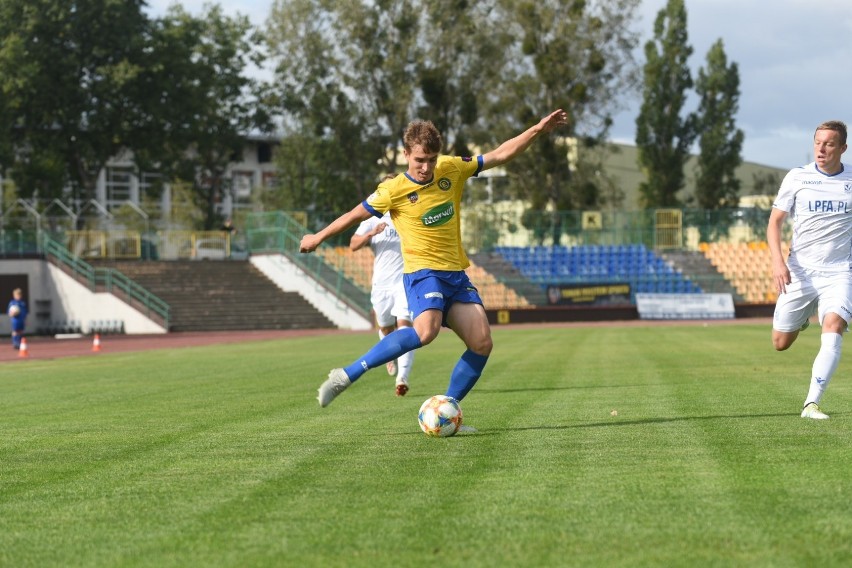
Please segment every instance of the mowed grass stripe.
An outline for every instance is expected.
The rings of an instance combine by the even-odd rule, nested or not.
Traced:
[[[65,367],[56,389],[59,410],[53,424],[35,425],[34,430],[52,430],[51,435],[42,438],[42,449],[33,446],[20,462],[46,470],[47,476],[36,481],[40,493],[46,496],[41,510],[33,511],[33,504],[39,501],[37,494],[23,513],[33,514],[38,523],[61,525],[66,519],[73,519],[78,527],[85,527],[89,516],[76,506],[87,485],[102,485],[111,478],[122,479],[127,492],[146,495],[145,503],[136,511],[145,520],[146,503],[157,510],[174,498],[186,499],[187,494],[198,494],[217,506],[222,501],[215,491],[218,479],[225,477],[225,494],[234,490],[227,477],[228,457],[209,449],[223,446],[243,457],[259,450],[246,428],[234,428],[242,422],[261,420],[270,414],[280,414],[285,404],[256,400],[243,412],[237,398],[250,397],[253,391],[265,398],[281,385],[256,389],[250,375],[241,377],[234,367],[224,372],[216,356],[201,350],[188,366],[179,364],[167,354],[160,354],[140,366],[128,365],[132,357],[105,358],[94,368],[82,367],[78,378],[71,368]],[[84,504],[87,509],[94,508],[91,520],[98,530],[111,531],[109,504],[111,496],[104,495],[105,505],[100,509],[88,499]],[[194,516],[205,508],[201,498],[184,503]],[[180,522],[182,509],[164,510],[172,523]],[[69,394],[78,402],[77,413],[67,411]],[[146,485],[167,489],[161,500]],[[121,379],[110,378],[116,366],[125,370]],[[128,403],[109,404],[110,392]],[[227,439],[230,431],[237,431],[242,444]],[[303,424],[320,419],[315,412]],[[148,371],[139,376],[133,371],[143,367]],[[76,502],[66,503],[64,495],[71,495]],[[139,528],[152,529],[162,520],[155,517],[153,526]],[[280,474],[282,464],[276,464],[275,474]],[[138,389],[145,393],[140,396],[132,395]],[[11,492],[4,491],[4,496],[12,497]]]
[[[441,440],[425,438],[416,427],[416,412],[424,398],[443,391],[463,345],[448,332],[416,355],[411,394],[394,398],[391,378],[381,368],[370,372],[326,409],[315,404],[316,389],[331,367],[348,363],[375,342],[372,333],[111,356],[40,364],[24,377],[18,364],[0,368],[0,428],[12,434],[0,440],[0,565],[241,565],[404,566],[426,562],[468,566],[519,565],[673,565],[716,564],[799,565],[850,559],[848,452],[848,365],[842,364],[826,401],[833,420],[821,424],[797,418],[819,334],[805,334],[789,353],[773,353],[765,326],[679,326],[494,329],[496,348],[482,381],[463,404],[467,422],[481,429],[477,435]]]

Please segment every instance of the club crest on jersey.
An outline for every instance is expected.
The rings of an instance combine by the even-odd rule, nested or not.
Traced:
[[[417,192],[413,192],[407,195],[409,202],[413,204],[417,202],[419,198]]]
[[[447,191],[451,188],[452,184],[451,180],[447,178],[443,177],[438,180],[438,187],[443,191]]]
[[[844,185],[844,190],[847,194],[848,193],[852,192],[852,183],[847,183],[845,184]]]
[[[422,214],[421,220],[424,226],[440,226],[450,221],[453,217],[455,213],[453,202],[447,202],[431,209],[423,215]]]

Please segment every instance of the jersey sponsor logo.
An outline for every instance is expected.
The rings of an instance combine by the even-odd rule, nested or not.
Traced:
[[[462,161],[467,162],[469,162],[473,160],[473,158],[471,157],[462,157]]]
[[[451,220],[455,214],[454,205],[452,202],[448,202],[433,208],[421,216],[421,220],[424,226],[439,226],[445,224]]]
[[[409,202],[413,204],[417,202],[419,198],[417,192],[413,192],[407,195]]]
[[[819,180],[804,180],[803,179],[802,184],[807,185],[821,185],[823,181]]]
[[[451,188],[452,184],[451,180],[445,177],[443,177],[438,180],[438,187],[443,191],[447,191]]]
[[[375,200],[378,196],[378,191],[374,192],[367,198],[367,202],[370,203],[374,202]]]
[[[815,213],[848,213],[848,203],[845,201],[817,200],[819,201],[808,201],[808,211]]]
[[[848,183],[846,184],[844,184],[844,190],[847,194],[848,193],[852,192],[852,184]]]

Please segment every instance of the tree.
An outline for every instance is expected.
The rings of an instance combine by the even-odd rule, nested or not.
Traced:
[[[544,113],[563,105],[574,117],[574,128],[587,139],[604,140],[620,95],[631,83],[631,51],[637,37],[628,29],[638,0],[599,0],[590,9],[585,2],[490,0],[401,1],[327,0],[276,0],[270,34],[278,63],[277,76],[287,135],[299,148],[298,161],[282,154],[281,168],[294,176],[284,175],[284,192],[310,197],[310,201],[290,200],[318,210],[340,210],[372,189],[381,170],[397,169],[397,154],[404,126],[413,118],[431,119],[444,135],[445,151],[461,155],[485,151],[536,122]],[[568,139],[546,138],[511,166],[517,196],[533,198],[536,206],[549,203],[598,202],[585,182],[575,191],[567,163]]]
[[[692,88],[693,84],[688,64],[692,49],[687,42],[687,16],[683,0],[669,0],[665,8],[658,13],[654,26],[654,38],[645,44],[645,55],[643,101],[636,122],[636,138],[639,165],[648,179],[639,186],[642,204],[646,207],[671,207],[680,205],[677,195],[684,185],[684,166],[689,156],[689,150],[696,136],[696,119],[693,114],[681,115],[687,96],[687,90]]]
[[[10,169],[22,196],[63,197],[62,191],[68,184],[76,188],[78,198],[90,197],[96,177],[104,163],[121,149],[132,146],[144,117],[138,96],[144,63],[148,22],[141,10],[143,0],[3,0],[0,4],[0,90],[3,94],[0,122],[5,140],[0,149],[1,164]]]
[[[152,59],[145,76],[148,93],[159,93],[158,97],[148,97],[151,122],[147,124],[147,144],[135,144],[137,164],[144,168],[148,163],[172,178],[191,182],[196,199],[205,211],[203,226],[209,230],[217,224],[215,205],[231,191],[225,175],[228,166],[243,150],[246,135],[252,132],[268,130],[271,126],[260,100],[261,85],[245,73],[250,63],[259,64],[261,59],[261,38],[245,16],[226,17],[219,6],[207,5],[200,17],[193,17],[175,3],[164,17],[154,21],[151,45]]]
[[[606,147],[605,140],[612,122],[612,113],[619,108],[620,95],[633,87],[636,74],[631,52],[638,38],[630,29],[637,0],[614,0],[589,3],[582,1],[565,2],[558,0],[530,1],[503,3],[502,21],[509,22],[507,37],[517,37],[519,41],[511,52],[508,74],[504,72],[504,83],[499,91],[502,95],[494,101],[489,119],[496,122],[494,143],[514,134],[538,120],[543,112],[561,107],[569,113],[572,123],[557,136],[543,138],[536,142],[536,149],[518,157],[507,170],[517,196],[528,201],[533,212],[552,210],[599,208],[605,204],[604,195],[614,196],[604,188],[604,176],[597,176]],[[558,242],[563,231],[561,216],[556,213],[549,224],[551,241]]]
[[[208,6],[201,18],[192,18],[175,4],[164,18],[149,20],[142,10],[144,0],[0,0],[0,88],[4,94],[0,107],[0,165],[10,170],[22,197],[71,198],[80,203],[93,197],[98,174],[110,158],[129,151],[141,171],[157,169],[167,176],[192,180],[206,214],[205,226],[214,225],[213,203],[222,196],[225,167],[242,148],[244,136],[253,129],[269,125],[252,93],[256,84],[243,73],[250,62],[259,62],[260,37],[252,30],[246,17],[225,18],[220,8]],[[63,192],[71,186],[72,196]]]
[[[467,0],[453,0],[442,2],[422,2],[424,18],[420,25],[427,35],[422,36],[419,43],[423,46],[421,63],[416,70],[416,80],[420,94],[416,115],[434,122],[444,136],[446,152],[458,155],[471,155],[475,153],[474,146],[482,143],[490,125],[483,120],[483,110],[513,74],[508,71],[512,64],[507,46],[512,46],[511,31],[500,24],[501,4],[500,0],[485,0],[474,2]],[[457,13],[464,13],[467,17],[459,18]]]
[[[285,195],[277,201],[319,211],[337,211],[350,208],[353,202],[364,198],[374,187],[381,172],[396,170],[398,142],[403,129],[410,119],[415,91],[412,87],[418,52],[415,47],[419,32],[419,13],[409,1],[362,2],[355,0],[332,2],[320,0],[278,0],[273,7],[268,35],[273,56],[277,57],[276,79],[279,108],[284,117],[284,134],[277,164],[281,174],[280,192]]]
[[[736,126],[735,116],[738,109],[739,87],[739,77],[737,64],[733,62],[728,66],[722,40],[718,39],[707,53],[707,67],[699,70],[696,86],[700,101],[697,122],[700,133],[698,165],[695,193],[699,206],[706,209],[721,209],[738,207],[740,182],[735,172],[742,162],[741,153],[744,135]]]

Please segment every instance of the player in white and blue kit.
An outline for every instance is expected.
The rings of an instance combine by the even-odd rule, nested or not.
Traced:
[[[371,301],[377,324],[380,339],[399,328],[410,327],[412,318],[408,306],[403,280],[403,261],[400,237],[393,224],[389,213],[385,213],[381,218],[371,217],[360,224],[350,241],[350,249],[354,252],[369,244],[374,253],[374,260],[371,290]],[[413,363],[414,351],[410,351],[399,356],[398,360],[387,362],[388,373],[395,377],[395,391],[397,396],[403,396],[407,393],[409,386],[408,380]],[[391,175],[384,180],[391,179],[396,176]]]
[[[846,149],[847,128],[841,121],[828,121],[817,127],[814,137],[814,162],[792,170],[785,177],[774,202],[767,230],[767,238],[772,257],[773,279],[779,295],[774,314],[772,340],[776,350],[783,351],[790,347],[816,309],[822,329],[821,347],[813,363],[811,380],[801,417],[822,420],[830,417],[818,408],[823,395],[840,361],[843,335],[852,319],[852,194],[852,170],[840,161]],[[793,234],[786,264],[782,254],[781,238],[783,225],[789,215],[793,221]]]

